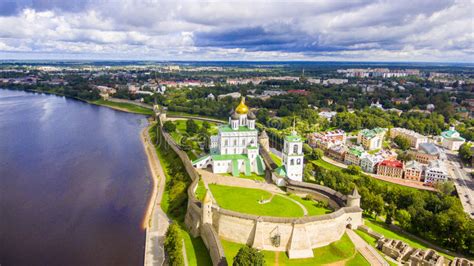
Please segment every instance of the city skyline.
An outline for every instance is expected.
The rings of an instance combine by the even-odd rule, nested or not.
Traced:
[[[413,62],[470,62],[474,61],[473,3],[469,1],[350,1],[304,1],[295,3],[259,1],[255,3],[250,1],[203,2],[193,1],[176,2],[164,1],[81,1],[73,3],[64,3],[57,1],[18,0],[0,2],[0,58],[5,59],[69,60],[74,59],[97,60],[224,60],[255,61],[362,61]]]

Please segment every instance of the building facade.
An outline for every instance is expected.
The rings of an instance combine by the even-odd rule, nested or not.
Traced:
[[[409,140],[410,144],[410,146],[416,149],[418,149],[418,148],[421,143],[425,143],[429,141],[427,137],[416,132],[408,129],[402,128],[393,128],[391,129],[390,130],[390,138],[394,139],[395,137],[400,136],[401,136]]]
[[[382,128],[376,128],[372,129],[364,129],[359,132],[357,138],[357,143],[362,145],[366,150],[369,150],[382,149],[383,141],[384,137],[386,133],[386,129]]]
[[[449,130],[445,131],[441,133],[441,144],[444,148],[455,151],[459,150],[460,146],[465,143],[465,139],[460,136],[459,132],[456,131],[454,127],[450,127]]]
[[[380,155],[375,155],[367,154],[367,153],[363,155],[360,161],[360,165],[362,170],[365,172],[371,173],[375,173],[376,169],[376,165],[380,162],[384,160],[384,158]]]
[[[366,153],[362,147],[352,146],[354,147],[350,147],[347,151],[344,158],[344,163],[348,165],[355,165],[359,166],[361,161],[362,156]]]
[[[396,178],[402,178],[403,176],[404,167],[402,162],[397,160],[384,160],[377,165],[377,174],[379,175]]]
[[[434,160],[436,161],[431,161],[425,169],[425,176],[424,181],[425,183],[429,183],[444,182],[448,180],[449,176],[447,169],[444,163],[440,160]]]
[[[408,154],[412,155],[416,161],[417,161],[423,164],[427,164],[431,161],[439,159],[440,154],[438,148],[432,143],[420,143],[419,146],[418,150],[414,150],[414,149],[408,151]]]
[[[282,153],[282,165],[275,170],[278,175],[286,177],[292,180],[299,181],[303,181],[304,158],[303,149],[302,151],[303,142],[302,138],[298,135],[294,129],[290,135],[285,137],[284,141],[284,145]]]
[[[410,180],[417,181],[421,181],[422,177],[423,168],[421,164],[418,162],[414,160],[413,160],[405,163],[404,174],[404,178]]]

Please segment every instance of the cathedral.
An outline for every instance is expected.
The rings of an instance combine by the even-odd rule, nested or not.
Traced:
[[[211,136],[210,147],[210,154],[202,157],[192,162],[193,166],[197,168],[212,168],[213,173],[230,173],[234,176],[238,176],[242,173],[247,176],[253,173],[260,175],[264,175],[265,165],[262,158],[259,154],[258,131],[255,126],[256,118],[254,114],[249,109],[245,103],[244,97],[229,118],[228,124],[218,127],[218,135]]]

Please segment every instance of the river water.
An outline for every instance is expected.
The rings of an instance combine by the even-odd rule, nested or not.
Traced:
[[[62,97],[0,89],[0,266],[17,265],[143,265],[145,234],[141,225],[151,187],[150,175],[146,156],[139,137],[140,130],[147,125],[144,116],[125,113]]]

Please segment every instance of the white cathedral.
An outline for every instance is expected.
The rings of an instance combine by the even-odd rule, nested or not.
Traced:
[[[248,108],[245,104],[245,100],[243,97],[240,103],[232,114],[229,119],[229,123],[218,128],[218,135],[211,136],[210,147],[210,154],[202,157],[192,162],[193,166],[197,168],[212,168],[213,173],[230,173],[234,176],[239,176],[241,172],[248,177],[252,172],[260,175],[264,175],[265,165],[262,158],[259,154],[258,131],[255,127],[255,123],[256,117]]]

